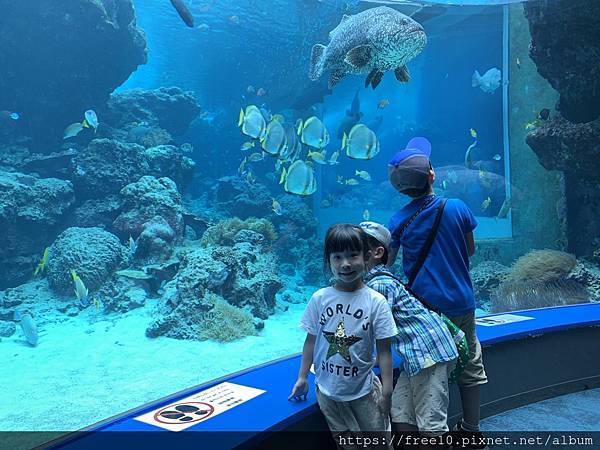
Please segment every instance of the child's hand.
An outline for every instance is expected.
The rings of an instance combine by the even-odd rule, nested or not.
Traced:
[[[308,383],[307,379],[298,378],[293,388],[288,400],[293,401],[301,401],[307,399],[308,387]]]
[[[392,396],[390,395],[385,395],[385,394],[381,396],[379,403],[379,408],[382,414],[387,417],[390,415],[391,405]]]

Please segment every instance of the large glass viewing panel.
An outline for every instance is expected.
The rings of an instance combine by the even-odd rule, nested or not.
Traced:
[[[435,194],[463,200],[477,217],[476,252],[469,262],[478,315],[599,300],[600,240],[598,172],[600,100],[598,2],[592,0],[419,2],[339,0],[121,0],[43,0],[22,2],[0,1],[0,368],[0,430],[75,430],[172,393],[250,367],[301,351],[305,335],[297,324],[313,291],[328,284],[322,261],[323,235],[330,224],[368,219],[387,224],[394,212],[410,201],[388,183],[388,161],[415,136],[431,141]],[[427,40],[415,39],[414,30],[382,30],[391,50],[383,59],[406,55],[406,68],[359,74],[345,72],[368,65],[374,49],[332,50],[349,44],[333,32],[341,22],[354,23],[350,36],[360,42],[366,18],[376,7],[381,14],[403,14],[397,23],[419,23]],[[323,46],[329,47],[333,60],[325,62]],[[403,277],[401,263],[393,271]]]

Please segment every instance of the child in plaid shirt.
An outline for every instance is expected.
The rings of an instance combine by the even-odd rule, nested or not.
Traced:
[[[385,296],[391,308],[399,333],[396,337],[394,347],[403,360],[402,370],[393,392],[391,414],[393,431],[417,431],[432,436],[438,436],[448,431],[447,416],[449,397],[448,376],[458,355],[455,343],[447,327],[438,315],[430,311],[417,299],[408,293],[402,283],[392,275],[386,267],[391,235],[388,229],[382,225],[372,222],[363,222],[359,225],[369,236],[371,254],[369,263],[370,271],[366,273],[365,280],[368,286]]]

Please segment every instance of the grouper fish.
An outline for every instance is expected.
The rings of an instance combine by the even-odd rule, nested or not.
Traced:
[[[329,45],[315,44],[312,49],[309,73],[309,78],[314,81],[319,79],[325,70],[330,70],[329,87],[334,87],[346,74],[358,74],[367,75],[365,86],[371,85],[374,90],[380,82],[385,71],[394,70],[397,81],[408,82],[410,78],[406,64],[423,50],[428,39],[421,25],[411,18],[389,7],[381,6],[366,10],[352,16],[344,15],[339,25],[329,33]]]

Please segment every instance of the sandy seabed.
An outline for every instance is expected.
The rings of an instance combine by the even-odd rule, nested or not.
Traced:
[[[218,343],[210,341],[186,341],[163,337],[149,339],[144,334],[155,310],[155,302],[149,301],[146,306],[123,314],[104,315],[101,310],[90,307],[76,317],[68,317],[57,312],[61,320],[50,320],[40,327],[40,341],[35,348],[27,344],[19,327],[14,335],[0,341],[0,377],[2,384],[0,407],[0,431],[70,431],[79,429],[168,395],[243,369],[301,351],[305,333],[297,326],[306,304],[288,304],[289,310],[271,316],[257,336],[252,336],[230,343]],[[295,380],[290,377],[290,390]]]

